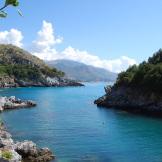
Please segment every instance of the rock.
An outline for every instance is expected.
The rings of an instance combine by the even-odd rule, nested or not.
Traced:
[[[105,95],[94,101],[95,104],[100,107],[104,107],[111,108],[120,109],[135,113],[144,114],[154,116],[162,116],[162,97],[158,96],[157,96],[154,94],[144,93],[142,90],[133,88],[125,87],[115,87],[115,86],[110,89],[112,90],[108,89],[106,91],[106,95]]]
[[[84,86],[84,85],[76,81],[65,78],[59,77],[55,77],[43,76],[42,80],[38,81],[34,81],[30,80],[30,81],[19,80],[14,78],[8,78],[10,77],[1,78],[0,76],[0,88],[4,88],[19,87],[56,87],[73,86]]]
[[[0,150],[0,162],[22,162],[22,157],[14,150]],[[4,155],[4,153],[12,155],[11,156],[11,158],[8,158],[4,157],[3,153]]]
[[[13,140],[11,134],[7,132],[4,126],[2,125],[0,128],[0,162],[22,162],[23,159],[23,162],[46,162],[50,161],[55,158],[54,157],[53,153],[47,148],[38,148],[34,142],[30,141],[16,142],[16,144]],[[6,154],[10,154],[12,155],[10,160],[6,160],[4,157],[4,153]]]
[[[18,99],[14,96],[10,96],[12,97],[0,97],[0,111],[2,111],[8,109],[22,108],[27,107],[35,107],[36,105],[36,103],[34,101],[30,100],[24,101],[20,99]]]
[[[46,162],[50,161],[55,158],[54,157],[53,153],[47,148],[38,148],[35,143],[34,143],[31,141],[27,141],[19,142],[15,143],[12,138],[11,134],[6,130],[3,123],[0,123],[0,162],[22,162],[23,159],[23,162]],[[2,110],[19,108],[22,107],[31,107],[36,106],[36,103],[35,102],[30,100],[26,101],[21,101],[23,100],[18,99],[14,96],[10,96],[12,97],[0,97],[0,106],[2,109]],[[9,160],[5,158],[4,154],[6,157],[11,156]]]
[[[51,151],[47,148],[43,148],[41,149],[37,148],[36,144],[31,141],[25,141],[23,142],[19,142],[15,144],[15,150],[21,155],[24,160],[25,158],[25,161],[36,162],[47,162],[52,160],[53,158],[54,160],[54,156]]]

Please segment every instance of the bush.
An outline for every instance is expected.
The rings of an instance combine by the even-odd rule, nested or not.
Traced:
[[[40,68],[36,66],[28,65],[20,65],[14,64],[16,65],[0,65],[0,75],[6,75],[13,76],[18,79],[27,80],[32,80],[36,81],[41,79],[43,75],[51,77],[63,77],[64,75],[64,73],[54,68],[53,69],[48,67],[49,66],[47,66]]]
[[[11,160],[13,156],[11,152],[9,151],[2,151],[2,158],[6,159],[7,160]]]
[[[162,51],[161,49],[152,56],[154,57],[150,57],[147,62],[144,62],[139,65],[138,66],[134,65],[128,68],[125,72],[121,72],[118,76],[115,86],[126,86],[140,88],[144,89],[148,91],[159,93],[162,93]]]

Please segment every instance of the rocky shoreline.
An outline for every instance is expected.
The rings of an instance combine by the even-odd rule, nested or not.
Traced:
[[[93,102],[99,107],[113,108],[116,109],[125,110],[129,112],[140,114],[153,116],[157,116],[162,117],[162,99],[160,96],[160,95],[153,93],[147,93],[142,89],[132,88],[121,86],[123,87],[107,86],[105,89],[106,94]]]
[[[31,141],[29,141],[15,142],[12,138],[11,134],[8,132],[3,123],[0,123],[0,161],[3,162],[44,162],[48,162],[54,159],[55,157],[51,151],[47,148],[41,148],[37,147],[37,145]],[[15,109],[19,108],[32,107],[36,106],[36,103],[33,101],[27,100],[29,101],[24,101],[19,99],[15,99],[17,98],[13,96],[11,97],[1,97],[0,100],[0,110],[2,111],[10,109]]]
[[[41,81],[30,81],[18,80],[13,77],[5,76],[1,77],[0,78],[0,88],[7,88],[24,87],[56,87],[73,86],[85,86],[81,83],[77,82],[76,81],[64,78],[60,78],[56,77],[55,78],[47,77],[45,78]]]
[[[0,131],[0,161],[3,162],[41,162],[46,162],[50,161],[55,158],[54,157],[53,153],[47,148],[38,148],[34,142],[30,141],[15,142],[12,138],[11,134],[9,133],[8,132],[2,123],[1,122]]]
[[[36,103],[34,101],[30,100],[25,101],[15,97],[16,96],[13,96],[9,97],[0,97],[0,110],[1,112],[5,110],[20,108],[24,108],[26,107],[30,108],[31,107],[35,107],[36,105]]]

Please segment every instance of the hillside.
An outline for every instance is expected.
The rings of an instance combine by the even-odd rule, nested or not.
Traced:
[[[104,69],[91,66],[85,64],[70,60],[56,60],[54,61],[48,61],[47,64],[52,67],[55,67],[60,70],[64,72],[65,72],[66,76],[69,78],[80,81],[85,82],[100,81],[104,81],[111,82],[116,80],[117,74],[115,73],[110,72]]]
[[[135,65],[129,68],[124,72],[120,73],[118,76],[117,81],[115,85],[116,87],[125,86],[132,88],[139,88],[146,92],[152,92],[157,94],[162,94],[162,52],[161,48],[158,52],[154,53],[152,57],[149,58],[147,62],[143,62],[137,66]]]
[[[64,73],[60,71],[55,68],[51,68],[47,65],[40,59],[32,55],[28,52],[15,46],[11,45],[0,45],[0,87],[5,87],[26,86],[56,86],[77,85],[78,83],[72,81],[67,79],[63,79]]]
[[[135,65],[133,66],[128,68],[126,71],[119,74],[116,82],[113,87],[107,86],[109,87],[105,88],[106,93],[107,94],[95,101],[95,103],[99,106],[109,107],[114,107],[124,109],[135,112],[159,115],[162,115],[162,50],[160,49],[159,51],[153,54],[154,55],[147,60],[149,61],[145,61],[138,65],[139,66]]]

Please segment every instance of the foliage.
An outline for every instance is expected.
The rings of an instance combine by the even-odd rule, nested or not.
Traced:
[[[10,6],[17,7],[19,4],[19,0],[5,0],[4,6],[1,8],[0,9],[0,17],[3,18],[7,17],[7,13],[3,10],[7,7]],[[19,15],[23,16],[22,15],[21,12],[18,10]]]
[[[46,68],[42,68],[40,69],[43,74],[50,77],[54,77],[57,76],[62,77],[66,74],[64,72],[60,71],[55,68],[51,68],[47,66],[44,67]]]
[[[11,152],[9,151],[2,151],[2,158],[6,159],[7,160],[11,160],[13,156]]]
[[[153,57],[150,57],[147,62],[144,62],[138,65],[133,65],[133,66],[128,68],[125,72],[121,72],[118,76],[115,86],[125,86],[141,88],[151,92],[162,93],[162,50],[160,49],[159,51],[153,54]]]
[[[40,81],[44,78],[42,77],[63,77],[64,75],[64,73],[60,71],[55,68],[51,68],[46,65],[42,60],[34,56],[27,52],[22,49],[12,45],[0,45],[0,75],[3,76],[1,75],[11,76],[19,80],[29,81],[33,80],[34,81]]]
[[[48,76],[51,77],[61,77],[65,74],[63,72],[59,71],[58,70],[53,68],[53,69],[48,67],[44,68],[40,68],[29,65],[14,65],[10,64],[12,65],[0,65],[0,75],[5,75],[14,76],[16,79],[21,80],[32,81],[30,80],[34,81],[38,81],[42,79],[42,75]]]

